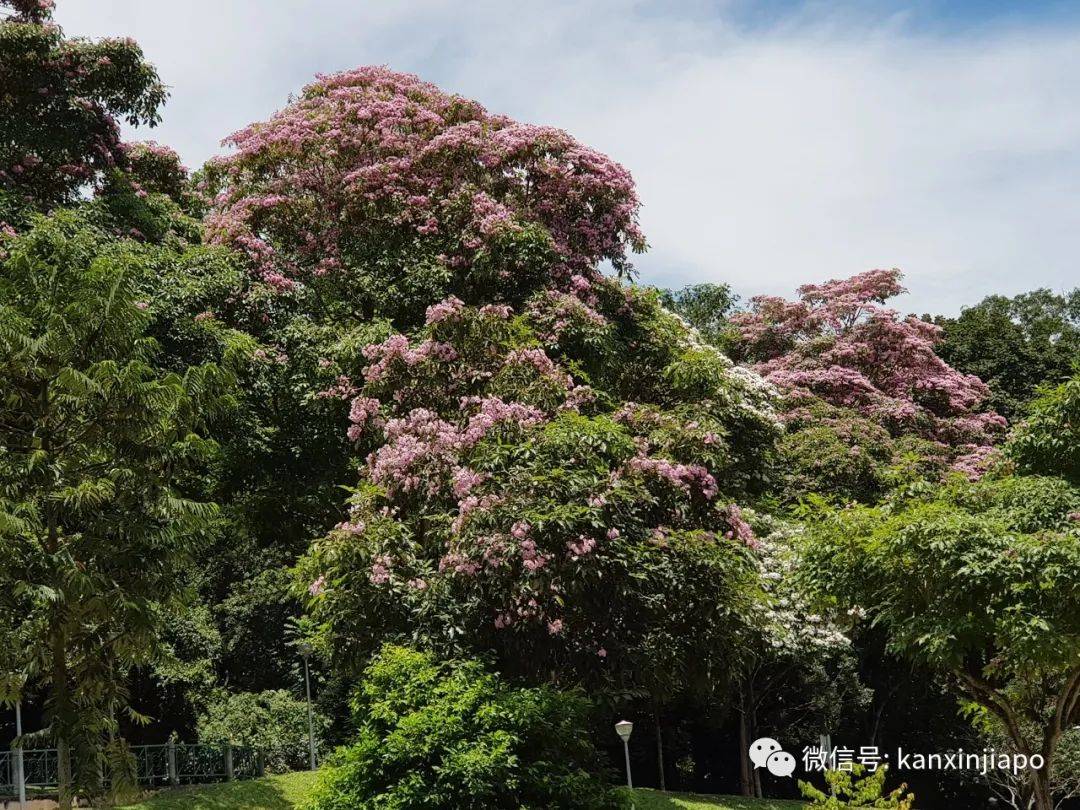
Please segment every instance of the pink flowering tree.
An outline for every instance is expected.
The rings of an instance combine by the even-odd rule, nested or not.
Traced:
[[[100,184],[107,172],[127,164],[118,126],[121,120],[133,125],[154,125],[158,120],[158,109],[167,97],[166,89],[136,43],[128,39],[111,38],[94,41],[66,38],[52,19],[53,0],[8,0],[0,3],[0,141],[0,223],[19,228],[31,211],[46,211],[60,205],[75,203],[88,185]]]
[[[255,274],[278,291],[293,291],[313,286],[322,293],[322,305],[364,315],[385,314],[413,322],[426,306],[452,293],[471,303],[516,302],[538,288],[568,289],[574,275],[595,279],[597,262],[608,260],[620,271],[628,271],[627,254],[645,247],[637,222],[638,202],[630,175],[623,167],[555,128],[518,123],[416,78],[380,67],[365,67],[315,79],[294,101],[265,122],[253,124],[225,140],[235,151],[207,165],[205,186],[214,206],[207,223],[211,240],[237,248],[248,256]]]
[[[981,409],[990,392],[982,381],[948,366],[933,350],[941,337],[941,328],[913,316],[903,317],[884,302],[903,291],[898,270],[874,270],[846,279],[799,287],[799,301],[789,301],[776,297],[755,297],[750,311],[732,317],[739,333],[736,351],[752,368],[786,394],[785,419],[795,431],[835,426],[832,437],[802,437],[798,444],[816,449],[806,455],[827,463],[832,472],[845,461],[834,454],[847,455],[858,469],[871,462],[865,454],[893,459],[906,449],[924,457],[937,457],[976,478],[993,459],[992,447],[1004,433],[1005,420],[996,413]],[[899,437],[908,441],[902,449],[890,444]]]
[[[425,326],[412,336],[398,334],[365,348],[363,376],[329,393],[351,402],[349,435],[364,463],[347,519],[313,546],[298,568],[313,615],[324,627],[324,643],[341,664],[355,665],[386,638],[420,640],[447,651],[495,649],[509,672],[564,682],[580,680],[667,695],[686,686],[693,674],[718,678],[733,665],[759,589],[753,553],[757,540],[739,505],[756,481],[730,440],[733,427],[756,417],[760,430],[775,437],[775,424],[752,389],[718,352],[710,368],[695,354],[708,352],[647,294],[619,295],[626,312],[593,326],[598,330],[636,327],[658,345],[667,342],[668,360],[652,376],[676,375],[670,390],[693,390],[702,396],[682,402],[618,403],[554,346],[546,293],[518,313],[503,305],[472,307],[453,297],[427,308]]]

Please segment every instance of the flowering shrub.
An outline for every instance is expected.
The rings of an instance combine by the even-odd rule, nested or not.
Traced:
[[[368,306],[376,299],[388,307],[434,286],[471,300],[501,300],[545,286],[570,290],[575,276],[595,280],[597,261],[610,260],[617,268],[627,269],[627,253],[645,247],[637,222],[638,199],[627,170],[557,129],[518,123],[409,75],[375,66],[317,77],[298,98],[266,122],[254,124],[226,139],[236,152],[211,162],[206,173],[214,207],[207,224],[212,239],[245,251],[259,276],[282,291],[318,280],[342,283],[352,300]]]
[[[892,435],[915,435],[959,450],[964,471],[977,475],[987,457],[987,449],[1002,436],[1006,423],[998,414],[979,410],[990,391],[977,377],[957,372],[933,352],[942,329],[912,316],[901,318],[895,310],[885,307],[883,301],[902,292],[899,270],[874,270],[846,279],[799,287],[800,301],[791,302],[775,297],[755,297],[751,311],[732,317],[739,331],[738,351],[764,377],[787,393],[787,420],[798,419],[818,400],[857,413],[888,429]]]

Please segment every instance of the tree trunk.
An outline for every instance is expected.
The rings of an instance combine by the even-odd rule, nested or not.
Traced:
[[[665,766],[664,762],[663,745],[660,714],[658,705],[654,704],[653,710],[654,716],[656,735],[657,757],[657,762],[659,782],[659,788],[661,792],[666,792]]]
[[[752,741],[750,735],[748,711],[745,686],[740,691],[739,722],[740,768],[740,792],[743,797],[753,797],[753,783],[752,764],[749,758],[749,750]]]
[[[1034,772],[1032,783],[1032,790],[1031,805],[1034,810],[1054,810],[1055,807],[1049,784],[1049,768],[1044,764],[1044,768]]]
[[[757,699],[754,691],[752,679],[747,681],[747,720],[749,733],[751,741],[757,739],[757,732],[756,711]],[[752,771],[754,791],[754,797],[759,798],[763,798],[763,789],[761,779],[761,769],[755,767]]]
[[[68,734],[68,725],[71,709],[65,646],[63,636],[58,634],[53,640],[53,664],[52,671],[54,707],[53,723],[57,749],[58,765],[58,802],[60,810],[71,810],[73,802],[73,784],[71,755]]]

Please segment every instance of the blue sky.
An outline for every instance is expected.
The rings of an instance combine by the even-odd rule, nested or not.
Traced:
[[[135,36],[173,89],[163,126],[149,136],[176,147],[192,167],[219,151],[221,137],[281,107],[312,75],[373,62],[409,71],[520,119],[560,126],[623,162],[635,175],[644,204],[641,218],[652,248],[637,263],[644,281],[672,286],[701,281],[729,281],[740,294],[791,294],[799,283],[843,276],[874,267],[901,267],[911,291],[897,305],[911,311],[953,312],[991,292],[1013,293],[1041,286],[1068,289],[1080,283],[1080,2],[957,0],[826,2],[720,0],[274,0],[59,0],[58,19],[70,34]]]

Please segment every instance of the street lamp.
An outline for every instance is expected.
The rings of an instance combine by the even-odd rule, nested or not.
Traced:
[[[311,695],[309,671],[309,659],[313,651],[312,645],[308,642],[304,642],[299,645],[299,649],[304,661],[305,686],[306,692],[308,713],[309,739],[309,752],[310,770],[313,771],[317,770],[312,702]]]
[[[16,729],[16,735],[19,740],[18,747],[16,751],[16,777],[18,784],[18,791],[19,805],[20,809],[25,808],[26,804],[26,790],[24,768],[24,759],[22,735],[22,726],[21,703],[22,697],[21,694],[15,705]]]
[[[627,787],[632,789],[632,782],[630,761],[628,744],[633,728],[633,723],[629,721],[624,720],[615,724],[615,728],[616,732],[623,742],[624,746],[625,764],[626,769]]]

